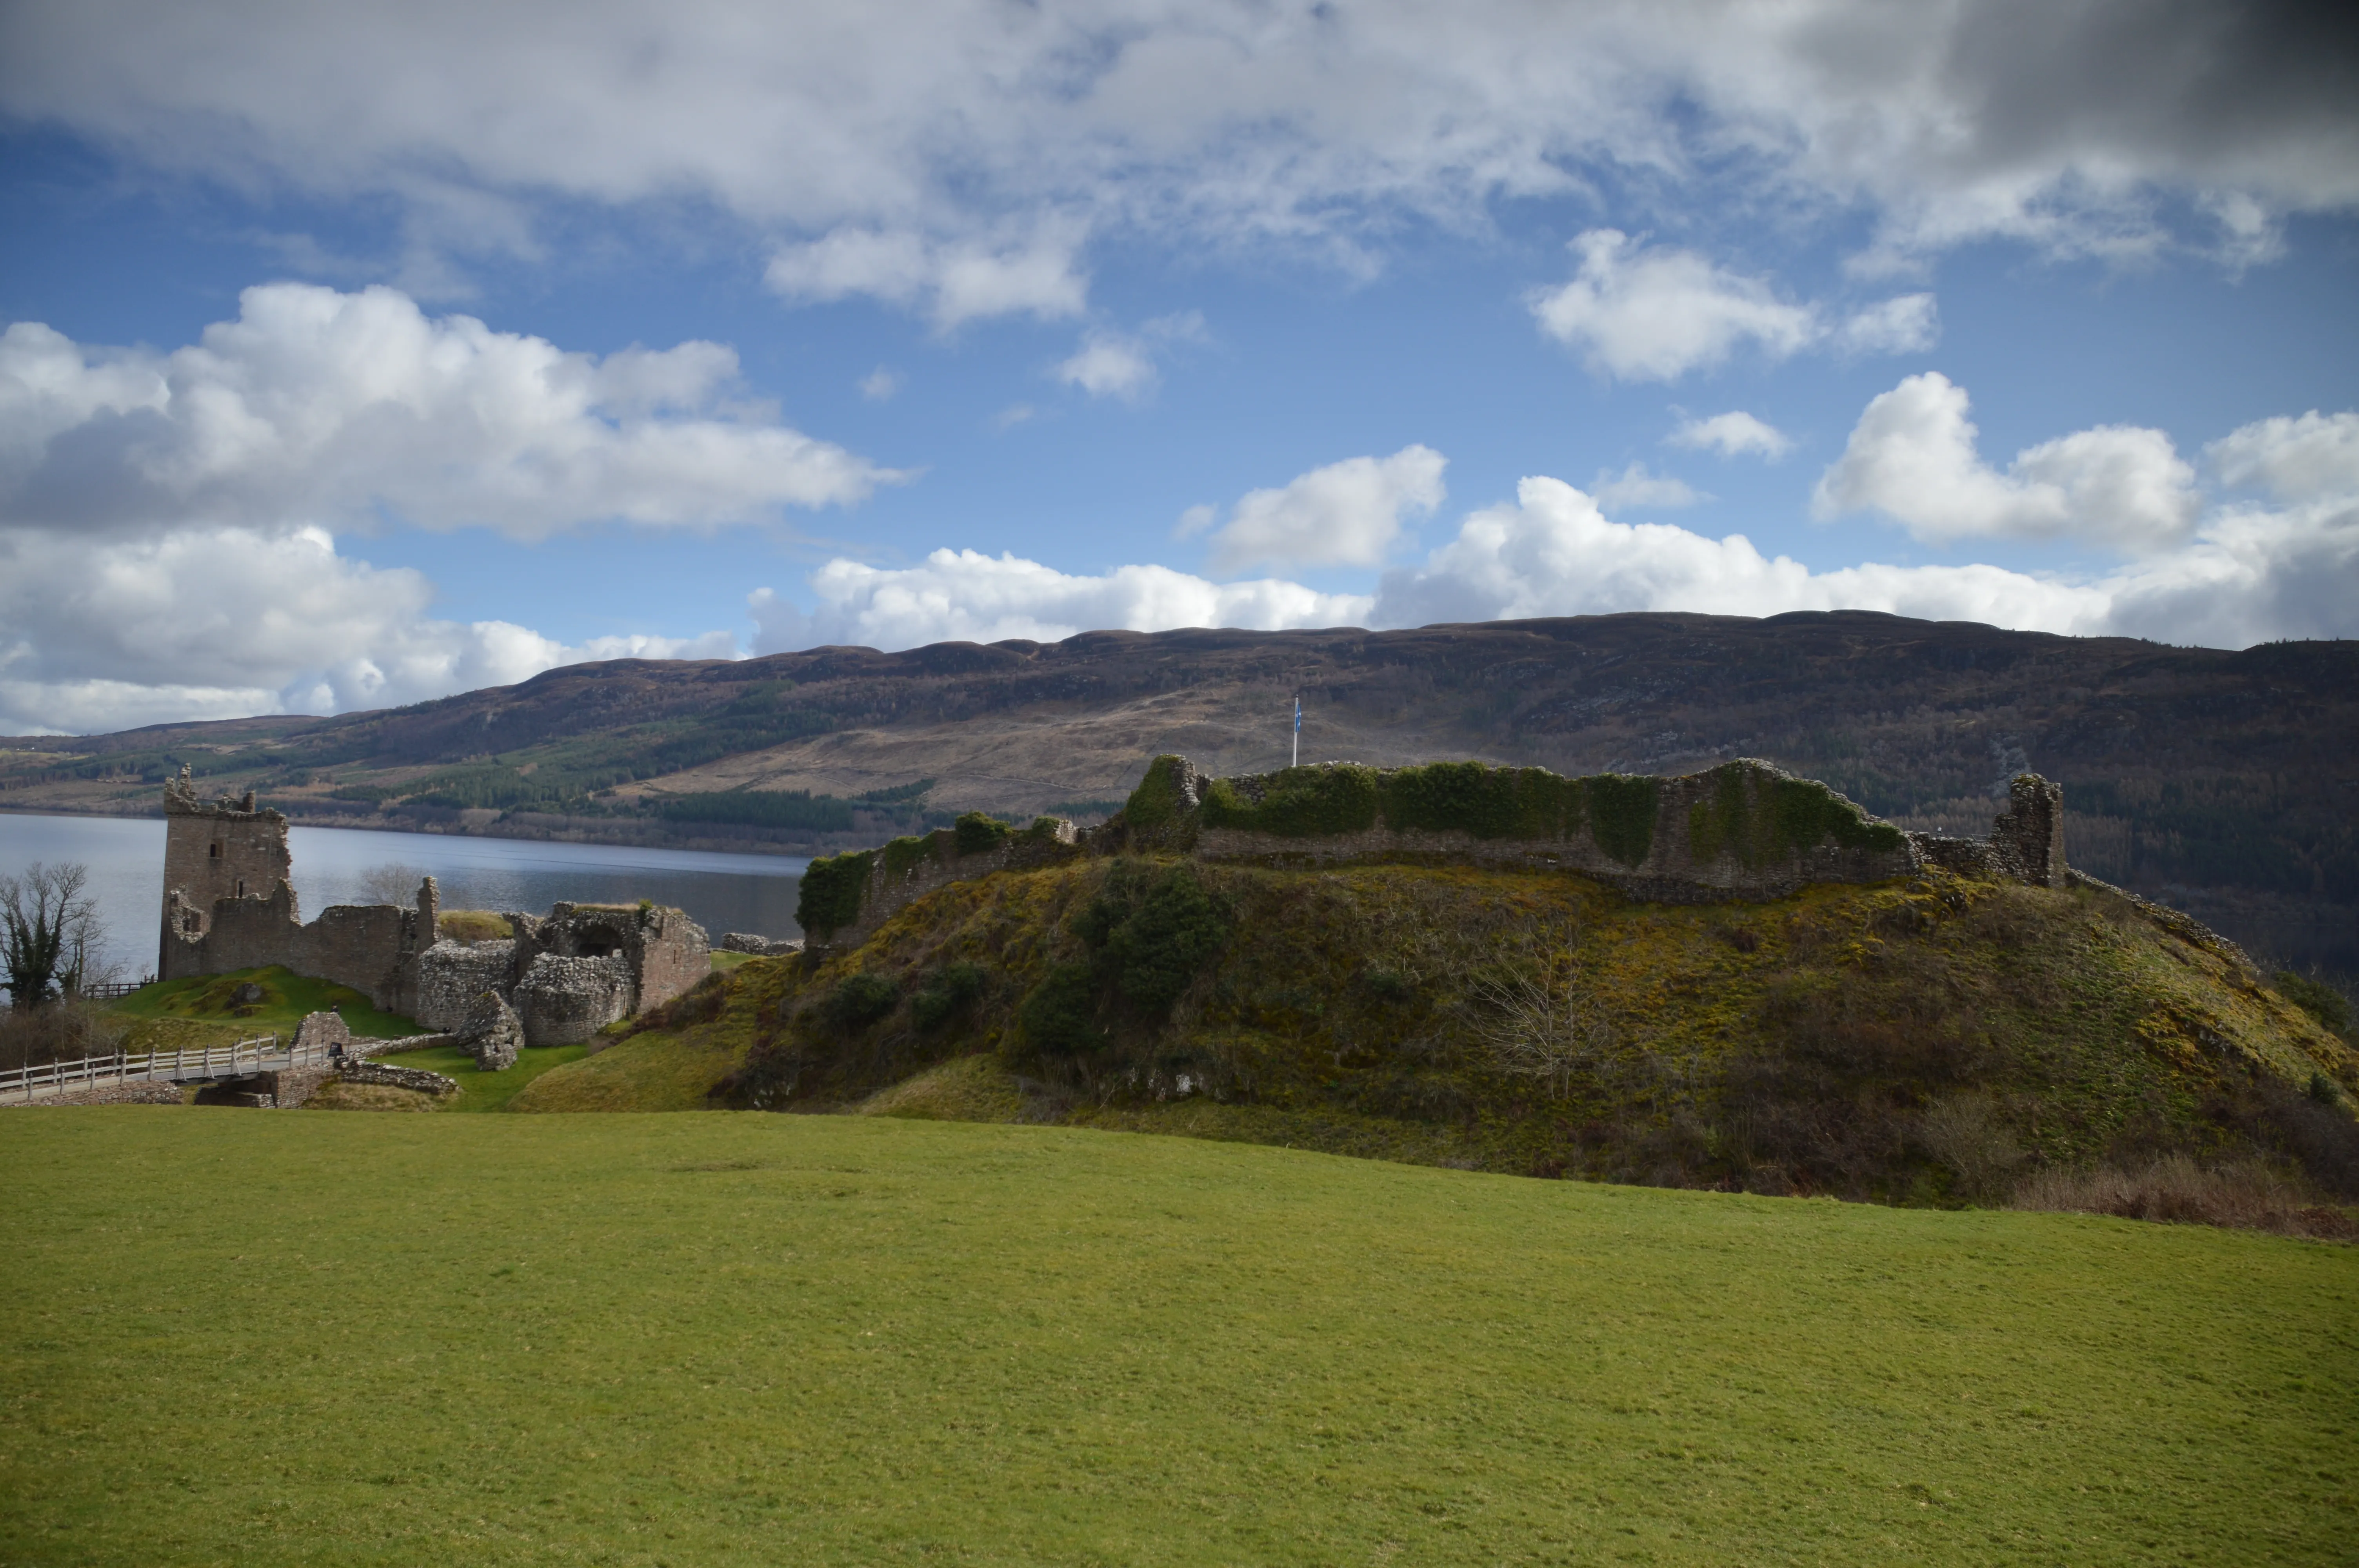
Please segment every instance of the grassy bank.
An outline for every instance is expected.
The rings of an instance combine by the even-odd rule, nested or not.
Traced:
[[[2246,1235],[2065,1217],[1931,1211],[1546,1183],[1175,1139],[843,1117],[367,1117],[125,1108],[25,1114],[0,1123],[20,1213],[0,1294],[16,1342],[0,1368],[11,1433],[0,1455],[0,1561],[49,1563],[2344,1563],[2352,1533],[2359,1251]]]
[[[522,1049],[513,1065],[496,1072],[484,1072],[465,1051],[450,1045],[408,1052],[382,1058],[390,1065],[407,1068],[419,1068],[442,1074],[460,1085],[460,1092],[436,1103],[437,1108],[460,1111],[491,1111],[506,1109],[517,1095],[549,1071],[583,1059],[590,1047],[578,1044]]]
[[[275,1033],[290,1037],[308,1013],[337,1009],[354,1035],[365,1038],[394,1038],[423,1033],[421,1026],[404,1017],[377,1011],[363,992],[333,982],[298,975],[279,965],[223,974],[155,982],[108,1005],[113,1013],[134,1022],[132,1033],[142,1041],[151,1036],[169,1044],[178,1026],[198,1026],[209,1035],[227,1031],[250,1034]],[[260,988],[258,1000],[238,1001],[238,989],[248,983]]]

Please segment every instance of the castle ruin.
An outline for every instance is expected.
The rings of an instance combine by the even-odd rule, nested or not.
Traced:
[[[513,938],[473,945],[439,939],[439,888],[431,876],[422,880],[413,905],[332,905],[310,924],[302,923],[293,886],[286,816],[257,806],[255,793],[201,800],[186,767],[165,784],[166,859],[158,977],[166,980],[274,966],[361,990],[375,1007],[443,1030],[459,1030],[486,992],[515,1008],[527,1045],[576,1044],[606,1025],[683,993],[712,970],[705,932],[677,908],[560,903],[545,917],[510,912]]]

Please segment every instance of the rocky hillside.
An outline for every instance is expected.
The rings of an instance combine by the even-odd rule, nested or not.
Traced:
[[[1748,619],[1647,613],[1396,632],[1092,633],[1059,643],[946,644],[892,654],[840,647],[734,663],[618,663],[560,668],[525,684],[380,713],[169,727],[104,737],[0,741],[0,803],[11,808],[148,812],[164,773],[184,762],[312,821],[817,851],[868,843],[977,807],[1019,817],[1054,809],[1086,819],[1125,794],[1149,756],[1180,751],[1219,773],[1252,772],[1286,761],[1292,697],[1304,700],[1303,756],[1392,764],[1459,757],[1543,764],[1563,773],[1681,772],[1726,756],[1755,755],[1830,784],[1902,826],[1979,835],[2006,779],[2028,767],[2065,784],[2072,860],[2111,881],[2190,909],[2274,961],[2359,971],[2359,643],[2295,643],[2226,653],[1845,612]]]

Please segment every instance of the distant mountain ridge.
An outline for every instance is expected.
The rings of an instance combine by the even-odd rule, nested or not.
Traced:
[[[622,661],[555,669],[527,682],[381,712],[163,726],[99,737],[0,741],[0,807],[150,813],[161,777],[185,762],[223,787],[254,787],[302,821],[813,849],[841,848],[945,812],[981,807],[1010,816],[1122,796],[1153,755],[1181,752],[1218,773],[1262,771],[1288,761],[1293,697],[1303,699],[1302,758],[1397,764],[1465,756],[1581,773],[1691,772],[1729,756],[1755,755],[1832,786],[1901,825],[1980,835],[2012,774],[2032,769],[2064,782],[2072,863],[2194,913],[2278,961],[2359,973],[2359,643],[2293,643],[2224,653],[1845,611],[1767,618],[1642,613],[1397,631],[1091,633],[1058,643],[944,643],[895,654],[838,646],[741,661]],[[657,815],[660,796],[799,790],[853,803],[853,827],[827,832],[691,824]],[[920,801],[903,786],[936,781]]]

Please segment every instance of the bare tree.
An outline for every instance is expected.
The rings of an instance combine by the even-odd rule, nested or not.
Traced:
[[[15,1007],[34,1008],[49,1000],[53,987],[71,996],[98,978],[107,935],[93,898],[87,893],[88,868],[76,862],[49,866],[36,862],[20,875],[0,877],[0,967],[5,967]]]
[[[398,862],[389,862],[369,868],[362,873],[360,880],[361,893],[367,902],[409,906],[414,904],[425,873],[411,866]]]
[[[1527,971],[1479,979],[1472,989],[1488,1015],[1476,1026],[1495,1067],[1504,1074],[1542,1080],[1559,1099],[1566,1097],[1574,1076],[1603,1065],[1614,1042],[1611,1020],[1581,970],[1568,942],[1561,949],[1538,955]]]

